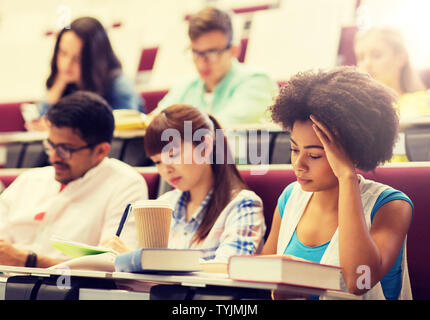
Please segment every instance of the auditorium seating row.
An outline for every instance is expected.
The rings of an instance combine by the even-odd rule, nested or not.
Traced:
[[[430,124],[423,123],[415,126],[410,127],[405,130],[405,143],[406,155],[410,161],[430,161]],[[18,143],[8,146],[8,154],[5,168],[25,168],[45,165],[46,161],[38,153],[43,151],[41,143],[29,143],[23,144]],[[151,163],[145,156],[143,150],[143,138],[135,139],[117,139],[113,143],[113,151],[110,156],[114,157],[134,166],[145,166]],[[0,132],[25,131],[24,122],[20,109],[21,103],[6,103],[0,105]],[[271,132],[270,141],[270,147],[269,164],[285,164],[290,163],[289,152],[290,147],[288,134],[281,134],[278,132]],[[152,111],[167,92],[167,90],[154,90],[140,93],[147,103],[147,111]]]
[[[5,168],[27,168],[43,166],[48,164],[41,141],[27,142],[20,142],[10,143],[6,146],[7,150]],[[144,137],[139,137],[121,138],[117,137],[113,139],[111,152],[109,156],[123,161],[133,166],[147,166],[153,164],[144,153]],[[410,127],[405,130],[405,148],[407,157],[411,162],[430,161],[430,124],[425,125],[419,125]],[[287,132],[273,131],[269,131],[268,152],[268,158],[264,159],[261,163],[278,164],[290,164],[290,146],[289,135]],[[265,149],[262,148],[261,131],[257,131],[259,134],[256,139],[246,131],[242,131],[241,134],[246,136],[246,140],[238,140],[240,145],[246,144],[248,149],[246,157],[240,159],[237,163],[244,164],[253,164],[257,163],[249,156],[253,147],[257,150],[259,158]]]
[[[245,164],[258,164],[262,163],[279,164],[285,164],[290,163],[290,147],[289,134],[286,132],[256,130],[249,134],[247,129],[236,131],[238,135],[230,136],[238,146],[234,151],[235,155],[236,163]],[[48,159],[44,151],[42,141],[37,140],[35,141],[23,141],[11,142],[6,145],[6,160],[2,167],[9,168],[28,168],[45,166],[49,164]],[[131,136],[129,137],[115,137],[111,144],[111,150],[109,157],[115,158],[133,166],[145,166],[152,165],[152,161],[146,156],[144,149],[144,136]],[[263,132],[268,134],[268,140],[261,138]]]
[[[25,122],[21,112],[21,103],[26,103],[29,101],[16,102],[0,103],[0,132],[26,131],[24,124]],[[155,109],[159,101],[167,94],[168,90],[166,89],[162,89],[158,90],[152,90],[139,93],[146,103],[146,109],[147,113],[148,113]]]
[[[428,247],[430,240],[430,234],[429,230],[430,224],[430,204],[428,192],[430,184],[430,163],[413,163],[388,165],[378,168],[373,172],[361,173],[367,178],[389,185],[406,193],[414,203],[414,216],[408,233],[407,246],[408,263],[414,299],[430,299],[430,251]],[[291,165],[271,165],[265,168],[264,167],[244,165],[239,167],[241,174],[248,186],[262,198],[264,205],[264,212],[267,228],[266,238],[269,232],[277,199],[286,185],[296,180]],[[137,168],[145,178],[149,188],[149,197],[154,200],[159,193],[160,179],[155,167]],[[4,185],[8,186],[22,170],[1,169],[0,178]]]

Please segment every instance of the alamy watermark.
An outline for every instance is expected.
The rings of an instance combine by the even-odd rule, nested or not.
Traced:
[[[356,272],[356,273],[361,275],[356,279],[356,285],[358,289],[363,290],[367,290],[371,289],[371,270],[369,266],[365,265],[361,265],[357,267]]]
[[[70,268],[66,266],[62,266],[57,268],[60,272],[60,276],[57,278],[56,285],[58,289],[63,290],[67,290],[71,289],[71,277],[72,273]]]
[[[56,12],[57,16],[56,25],[59,30],[66,29],[70,29],[71,27],[71,10],[69,6],[65,5],[59,5]]]
[[[270,135],[268,130],[227,131],[221,129],[211,130],[204,128],[196,129],[193,134],[192,121],[184,121],[184,136],[182,137],[180,131],[172,128],[166,129],[162,132],[161,140],[168,143],[164,146],[161,152],[161,161],[165,164],[227,164],[244,163],[259,166],[251,168],[251,174],[256,175],[264,175],[268,170],[269,160],[269,155]],[[227,136],[228,146],[225,143],[224,136]]]

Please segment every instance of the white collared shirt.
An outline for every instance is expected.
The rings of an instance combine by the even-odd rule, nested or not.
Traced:
[[[134,168],[118,160],[105,158],[101,163],[87,172],[84,176],[69,183],[60,192],[61,184],[54,179],[55,173],[52,166],[41,168],[30,169],[19,176],[0,196],[0,237],[10,242],[18,248],[32,250],[39,254],[49,256],[53,258],[66,258],[61,252],[50,246],[50,239],[54,236],[67,240],[80,242],[90,245],[100,245],[101,241],[115,235],[124,210],[127,204],[148,198],[148,191],[146,181]],[[137,248],[137,239],[134,218],[130,215],[121,233],[121,239],[131,248]]]

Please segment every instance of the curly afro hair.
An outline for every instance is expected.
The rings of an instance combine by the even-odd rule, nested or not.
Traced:
[[[397,113],[393,106],[396,99],[394,91],[374,80],[367,74],[359,71],[354,67],[338,67],[328,71],[309,72],[300,73],[292,77],[285,86],[281,88],[280,93],[276,99],[274,105],[268,108],[271,112],[273,121],[282,125],[286,131],[290,131],[296,121],[302,122],[308,120],[311,114],[321,121],[331,132],[345,149],[357,168],[367,172],[373,170],[379,165],[392,158],[393,147],[397,139],[399,120]]]

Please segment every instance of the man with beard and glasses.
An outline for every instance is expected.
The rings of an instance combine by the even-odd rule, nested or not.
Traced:
[[[104,99],[90,92],[78,91],[63,98],[49,109],[46,115],[49,130],[44,145],[52,166],[30,169],[19,176],[0,196],[0,265],[36,267],[47,267],[60,263],[68,258],[50,245],[52,237],[94,245],[98,245],[105,239],[115,234],[125,208],[127,204],[148,198],[147,185],[143,177],[134,169],[121,161],[107,157],[110,151],[114,128],[114,120],[111,108]],[[130,216],[124,228],[121,239],[133,247],[137,247],[137,240],[134,219]]]

